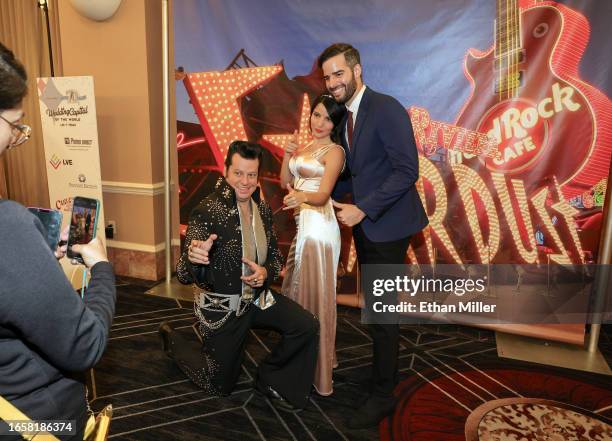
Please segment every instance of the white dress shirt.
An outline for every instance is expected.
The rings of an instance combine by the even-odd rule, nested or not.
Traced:
[[[365,91],[366,87],[364,84],[361,88],[357,93],[350,105],[345,105],[348,111],[352,112],[353,124],[353,128],[355,128],[355,124],[357,119],[357,115],[361,100]],[[349,145],[348,138],[348,127],[345,127],[345,140],[348,146]],[[347,126],[348,124],[348,118],[347,120]]]

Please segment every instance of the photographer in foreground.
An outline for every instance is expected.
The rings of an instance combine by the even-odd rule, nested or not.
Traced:
[[[83,300],[76,294],[57,261],[66,253],[66,247],[58,248],[54,254],[44,239],[44,228],[38,219],[18,203],[8,200],[0,200],[0,395],[32,420],[73,420],[77,430],[73,437],[59,437],[63,439],[83,439],[83,430],[88,416],[83,373],[95,365],[100,359],[105,349],[115,306],[115,288],[113,271],[100,240],[96,239],[86,245],[75,245],[72,250],[81,254],[86,266],[91,269],[91,282]],[[27,90],[25,70],[9,50],[0,43],[0,156],[28,140],[31,128],[19,122],[23,116],[21,104]],[[22,439],[18,432],[12,431],[6,423],[0,421],[0,433],[3,440]]]

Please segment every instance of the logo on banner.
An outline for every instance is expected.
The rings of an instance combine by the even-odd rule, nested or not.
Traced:
[[[40,78],[38,85],[40,92],[40,100],[47,108],[44,113],[48,118],[61,127],[76,127],[81,121],[81,116],[89,114],[89,107],[87,103],[80,103],[88,99],[87,95],[81,95],[77,89],[68,89],[63,93],[59,90],[55,81],[51,79],[46,82]],[[73,144],[71,137],[70,143],[66,142],[65,137],[65,144]]]
[[[87,99],[87,95],[80,95],[77,89],[67,89],[64,94],[61,93],[57,86],[56,82],[51,79],[45,82],[44,80],[39,79],[38,87],[40,91],[40,99],[48,108],[47,116],[58,116],[64,114],[71,114],[69,113],[75,109],[66,110],[65,107],[58,111],[60,105],[65,99],[68,104],[77,104]],[[82,113],[87,113],[87,106],[79,108],[86,110]]]
[[[70,159],[61,159],[55,154],[54,153],[49,162],[56,171],[61,165],[68,166],[72,166],[74,162]]]
[[[540,152],[547,148],[549,144],[550,119],[558,113],[566,111],[576,112],[583,106],[573,98],[576,89],[570,86],[561,87],[558,81],[552,85],[550,96],[543,98],[538,104],[533,104],[527,100],[520,98],[500,103],[489,110],[482,119],[476,131],[487,133],[490,139],[495,139],[501,153],[500,157],[487,159],[486,164],[491,171],[510,172],[516,172],[525,169],[534,163]]]
[[[66,211],[71,211],[72,209],[73,200],[70,196],[65,198],[56,200],[55,205],[55,206],[57,210]]]
[[[70,137],[64,137],[64,144],[68,146],[83,147],[91,147],[93,143],[93,139],[77,139]]]
[[[58,117],[62,117],[75,118],[85,114],[89,113],[88,106],[80,106],[77,108],[72,108],[60,107],[54,110],[52,109],[47,109],[46,114],[50,117],[56,118]],[[74,121],[74,119],[69,119],[70,121]]]
[[[85,100],[88,97],[85,95],[79,95],[79,93],[77,89],[70,89],[66,90],[66,97],[69,104],[74,104],[74,103],[78,104],[81,101]]]
[[[59,157],[58,158],[56,154],[55,153],[49,161],[50,163],[54,169],[58,169],[61,164],[61,161]]]
[[[99,187],[98,185],[88,184],[86,183],[87,179],[86,175],[81,173],[77,177],[77,181],[79,182],[71,182],[67,185],[72,188],[77,188],[94,189],[98,189]]]

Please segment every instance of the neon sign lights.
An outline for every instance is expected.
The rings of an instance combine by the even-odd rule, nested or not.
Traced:
[[[222,171],[224,158],[230,143],[235,140],[246,140],[247,136],[241,116],[239,99],[264,84],[283,70],[282,66],[269,66],[238,69],[232,69],[221,72],[208,72],[187,74],[183,81],[191,98],[198,117],[215,158],[218,169]]]
[[[511,248],[513,261],[529,263],[545,263],[547,259],[563,264],[584,262],[584,253],[574,218],[578,211],[567,202],[562,191],[563,179],[553,174],[534,187],[534,180],[513,173],[535,160],[548,141],[549,132],[548,123],[555,114],[574,112],[583,106],[575,101],[575,89],[555,83],[549,89],[549,96],[534,104],[520,98],[504,103],[505,107],[493,108],[480,119],[479,130],[470,130],[459,126],[432,120],[427,110],[415,106],[409,109],[417,145],[424,154],[420,160],[421,179],[416,186],[427,207],[430,225],[424,232],[424,252],[410,248],[409,259],[434,260],[434,244],[450,263],[490,263],[509,258],[501,253]],[[229,143],[235,139],[247,139],[240,107],[240,98],[261,86],[283,70],[281,66],[264,67],[217,72],[189,74],[184,80],[220,172]],[[263,134],[259,141],[276,154],[281,153],[294,134]],[[310,141],[308,126],[310,105],[309,96],[304,93],[301,107],[298,137],[300,144]],[[441,169],[426,156],[444,147],[449,152],[449,164]],[[538,232],[549,238],[548,246],[553,252],[546,257],[542,247],[538,247],[535,237]],[[205,141],[200,139],[187,140],[179,133],[179,147],[183,148]],[[591,198],[604,194],[606,182],[601,180]],[[352,243],[347,268],[351,271],[356,257]],[[472,160],[465,163],[454,163],[451,152]],[[461,235],[454,228],[458,217],[460,221]],[[580,202],[590,203],[586,192]]]
[[[310,113],[310,101],[308,95],[304,93],[303,97],[298,134],[298,145],[304,145],[309,142],[312,138],[309,125]],[[283,151],[286,147],[289,141],[293,140],[293,134],[274,134],[272,135],[264,134],[263,139]]]
[[[487,134],[438,121],[431,120],[430,116],[427,110],[419,107],[411,107],[409,111],[417,143],[427,155],[436,151],[439,146],[447,150],[456,151],[474,155],[483,155],[494,158],[498,156],[498,151],[497,146],[493,140],[488,138]]]
[[[479,258],[479,263],[493,262],[500,249],[500,244],[504,235],[501,225],[502,220],[508,224],[510,235],[506,234],[506,242],[512,243],[516,252],[524,263],[538,263],[533,216],[530,211],[530,207],[536,212],[538,222],[542,224],[553,240],[557,252],[549,256],[552,261],[561,264],[579,263],[584,261],[584,253],[581,246],[574,217],[578,211],[563,198],[559,184],[555,178],[552,186],[541,188],[531,199],[526,196],[523,181],[515,179],[509,180],[514,193],[511,198],[507,178],[502,174],[494,172],[491,176],[494,183],[494,191],[486,185],[483,177],[467,166],[461,164],[452,166],[453,177],[458,189],[461,203],[467,215],[467,224]],[[447,227],[444,221],[449,213],[448,195],[451,190],[443,180],[438,170],[430,160],[420,157],[420,173],[422,178],[430,183],[433,190],[429,195],[421,194],[422,200],[427,201],[431,233],[436,236],[453,263],[463,263],[448,232]],[[476,196],[481,202],[484,209],[478,210]],[[561,231],[568,231],[569,237],[562,239]],[[496,201],[502,208],[498,213]],[[558,219],[556,223],[552,221],[555,214]],[[557,202],[548,203],[551,199]]]

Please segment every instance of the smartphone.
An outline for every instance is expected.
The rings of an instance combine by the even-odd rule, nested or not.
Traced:
[[[84,263],[81,255],[72,251],[72,246],[76,244],[87,244],[95,237],[97,225],[99,209],[99,201],[96,199],[81,197],[74,197],[67,247],[67,257],[75,260],[80,263]]]
[[[55,251],[58,245],[61,232],[62,216],[61,211],[36,207],[28,207],[28,210],[33,214],[38,217],[45,229],[45,240],[52,251]]]

